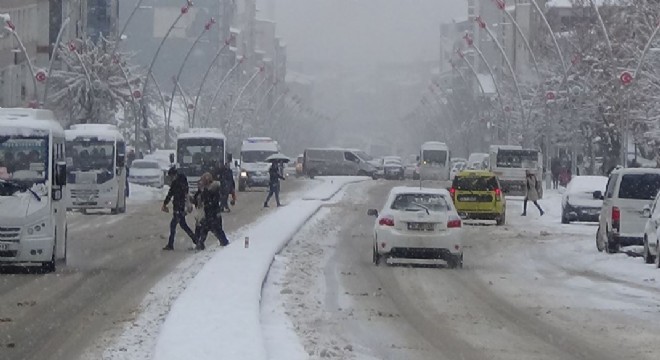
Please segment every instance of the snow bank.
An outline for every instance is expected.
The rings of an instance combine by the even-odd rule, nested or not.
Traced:
[[[262,286],[273,258],[286,244],[311,216],[315,214],[326,199],[330,199],[347,184],[365,179],[356,177],[319,178],[319,184],[303,196],[303,200],[296,200],[266,216],[253,227],[234,235],[232,244],[218,252],[204,267],[191,282],[172,307],[159,336],[153,358],[159,360],[204,359],[267,359],[267,352],[260,321],[260,303]],[[245,247],[243,240],[248,235],[250,239],[249,247]]]

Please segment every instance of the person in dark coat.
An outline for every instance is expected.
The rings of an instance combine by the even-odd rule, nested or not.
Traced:
[[[279,197],[280,187],[280,179],[285,181],[285,178],[281,175],[280,171],[280,167],[277,162],[273,162],[269,170],[269,174],[270,178],[269,183],[269,192],[266,199],[264,203],[265,208],[269,207],[268,203],[273,195],[275,195],[276,203],[279,208],[281,205]]]
[[[555,157],[554,156],[551,160],[551,167],[552,183],[553,189],[558,189],[559,183],[559,178],[561,170],[561,162],[559,158]]]
[[[229,165],[221,163],[219,167],[216,169],[216,173],[214,175],[214,179],[220,183],[222,189],[221,206],[221,212],[230,212],[229,201],[230,194],[232,198],[231,203],[232,206],[235,205],[236,198],[235,191],[235,182],[233,173]]]
[[[177,169],[173,167],[168,170],[168,175],[171,179],[171,183],[170,188],[162,206],[162,212],[169,212],[168,205],[170,201],[172,201],[173,207],[173,215],[170,224],[170,232],[168,244],[162,250],[173,250],[177,224],[181,227],[195,244],[197,241],[195,235],[186,222],[186,202],[188,195],[189,188],[187,179],[185,175],[178,173]]]
[[[213,180],[213,176],[209,173],[205,173],[200,180],[200,187],[197,194],[199,203],[203,208],[203,217],[199,223],[199,237],[197,240],[197,250],[205,250],[205,241],[209,231],[213,233],[219,241],[221,246],[227,246],[229,241],[224,231],[222,222],[220,201],[222,194],[222,188],[220,182]]]

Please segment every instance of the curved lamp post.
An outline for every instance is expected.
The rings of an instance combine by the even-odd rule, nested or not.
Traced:
[[[255,72],[242,88],[239,93],[227,117],[227,121],[226,128],[227,134],[230,134],[229,130],[232,124],[233,114],[242,97],[247,89],[257,77],[259,74],[264,72],[264,66],[262,65],[261,67],[257,68]]]
[[[231,43],[234,37],[232,33],[229,39],[225,40],[225,44],[217,51],[209,66],[205,72],[200,85],[194,101],[193,116],[192,115],[191,127],[194,127],[197,110],[198,102],[206,82],[212,69],[215,65],[217,61],[220,57],[222,53]]]
[[[175,83],[170,97],[169,105],[167,114],[166,123],[165,147],[168,148],[169,146],[169,130],[173,103],[177,88],[179,84],[180,78],[183,71],[188,60],[194,49],[201,39],[212,27],[216,22],[215,18],[211,18],[205,25],[203,29],[193,42],[186,54],[178,70],[177,74],[174,79]],[[188,120],[190,124],[190,116]]]
[[[236,69],[238,69],[241,64],[243,64],[247,57],[241,57],[241,59],[235,63],[235,64],[225,75],[218,85],[210,103],[207,111],[204,118],[206,123],[208,123],[212,110],[213,106],[217,99],[223,86],[227,81]]]
[[[148,68],[147,73],[141,92],[143,94],[145,94],[151,77],[152,71],[156,61],[165,42],[181,18],[187,14],[189,10],[193,5],[192,1],[188,0],[185,5],[181,8],[180,12],[163,37],[154,55],[151,60],[150,64]],[[142,127],[147,131],[148,124],[148,120],[144,114],[144,109],[146,106],[145,101],[145,97],[142,97],[140,104],[143,112]],[[139,137],[140,136],[136,135],[136,143],[135,145],[137,153],[139,150]],[[148,143],[147,145],[149,149],[151,148],[150,139],[147,133],[146,139]]]
[[[265,93],[259,101],[256,108],[255,112],[256,118],[256,122],[259,123],[261,119],[260,114],[261,109],[265,103],[269,95],[274,89],[278,82],[274,81],[272,85],[270,87]]]
[[[21,50],[24,55],[27,62],[28,68],[30,72],[34,88],[33,93],[33,100],[38,102],[37,91],[37,75],[34,68],[32,61],[22,40],[18,33],[17,33],[15,24],[12,22],[10,17],[7,15],[3,16],[4,20],[4,29],[12,35],[18,44]]]
[[[44,92],[42,100],[43,107],[47,107],[48,91],[48,87],[50,80],[52,72],[54,61],[57,55],[59,49],[59,45],[64,32],[70,21],[68,16],[63,22],[58,33],[53,49],[50,60],[46,79],[44,85]]]

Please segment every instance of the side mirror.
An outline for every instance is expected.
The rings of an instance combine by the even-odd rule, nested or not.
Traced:
[[[367,214],[368,216],[372,216],[377,217],[379,216],[378,211],[379,210],[373,209],[368,209]]]
[[[642,211],[642,217],[645,218],[651,218],[651,209],[646,206],[645,206]]]
[[[594,191],[593,194],[593,198],[598,200],[602,200],[603,198],[603,196],[602,191]]]
[[[67,171],[66,162],[57,162],[55,166],[54,177],[53,179],[54,185],[59,186],[65,186],[67,182]]]
[[[126,158],[124,154],[117,154],[116,164],[118,168],[125,167],[126,164],[125,161]]]
[[[169,160],[171,164],[175,163],[175,155],[172,153],[170,153],[169,156]]]

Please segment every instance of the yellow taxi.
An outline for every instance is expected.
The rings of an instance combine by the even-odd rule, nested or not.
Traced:
[[[505,224],[506,218],[506,205],[504,193],[502,191],[497,177],[493,172],[482,170],[465,170],[460,172],[454,177],[450,191],[453,200],[458,213],[462,217],[466,219],[495,220],[498,226]]]

